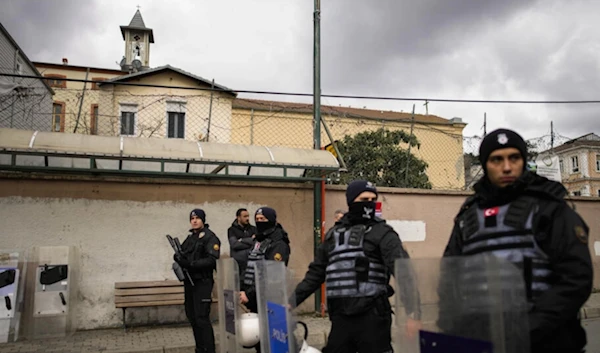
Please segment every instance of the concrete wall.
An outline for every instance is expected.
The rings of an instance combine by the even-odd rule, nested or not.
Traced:
[[[138,179],[127,182],[113,178],[94,179],[83,177],[45,177],[21,178],[5,174],[0,178],[0,247],[30,249],[34,246],[61,245],[73,245],[79,248],[80,255],[79,304],[75,310],[79,329],[118,326],[121,322],[121,311],[114,308],[114,282],[125,281],[175,279],[170,269],[172,251],[165,238],[165,233],[184,238],[188,228],[188,214],[191,209],[201,206],[207,213],[207,222],[221,239],[223,256],[228,256],[230,249],[225,235],[237,208],[246,207],[253,213],[259,206],[268,205],[278,210],[278,220],[290,234],[292,251],[290,267],[297,281],[303,277],[313,253],[312,189],[300,184],[248,183],[158,180]],[[439,193],[382,189],[381,194],[384,217],[399,230],[411,257],[437,257],[441,256],[451,230],[453,217],[466,195],[458,193]],[[590,247],[594,259],[596,288],[600,283],[600,201],[578,198],[574,203],[591,228]],[[131,309],[127,322],[136,323],[170,322],[184,319],[181,307],[146,308]],[[345,207],[344,189],[333,185],[326,192],[326,227],[331,226],[335,209]],[[313,299],[309,298],[301,309],[307,311],[313,310]]]

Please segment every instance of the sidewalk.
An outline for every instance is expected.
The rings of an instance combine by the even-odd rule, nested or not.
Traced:
[[[0,353],[40,353],[44,352],[69,353],[139,353],[143,352],[152,353],[193,353],[194,342],[191,329],[188,325],[166,326],[128,328],[126,333],[121,329],[112,329],[80,331],[69,337],[31,341],[22,341],[14,343],[0,344]],[[308,339],[308,343],[316,348],[320,349],[324,346],[326,337],[330,329],[330,322],[328,318],[315,317],[309,314],[298,318],[307,324],[310,330]],[[600,318],[600,293],[594,293],[582,309],[582,319],[589,319]],[[214,326],[217,345],[219,340],[218,326]],[[303,334],[301,327],[297,334]],[[253,352],[253,350],[247,350],[244,352]]]
[[[194,341],[190,325],[170,325],[168,326],[142,327],[128,328],[126,333],[122,329],[112,329],[80,331],[69,337],[0,344],[0,353],[40,353],[44,352],[69,353],[139,353],[143,352],[152,353],[194,353]],[[323,347],[325,342],[325,335],[330,329],[330,323],[328,318],[309,316],[303,316],[299,319],[308,325],[310,330],[308,340],[309,344],[319,349]],[[218,346],[219,336],[219,327],[214,325],[215,337]],[[303,334],[303,330],[299,327],[298,335]],[[255,352],[251,349],[242,352]]]

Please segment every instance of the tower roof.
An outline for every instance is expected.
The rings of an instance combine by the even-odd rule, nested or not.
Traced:
[[[145,29],[146,27],[143,20],[141,13],[138,9],[134,15],[129,25],[129,27],[139,28],[143,28]]]
[[[125,30],[133,30],[149,32],[149,39],[150,43],[154,43],[153,32],[151,28],[146,27],[141,14],[139,8],[135,13],[128,26],[120,26],[123,38],[125,40]]]

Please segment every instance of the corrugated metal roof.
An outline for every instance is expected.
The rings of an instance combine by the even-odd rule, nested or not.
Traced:
[[[43,77],[39,71],[36,67],[30,60],[26,54],[23,51],[18,44],[10,34],[6,28],[0,22],[0,32],[3,33],[7,40],[19,51],[21,56],[26,62],[34,72],[36,76]],[[54,95],[55,93],[53,89],[49,85],[46,80],[41,80],[42,83],[50,93],[50,94]]]
[[[332,115],[337,117],[362,118],[378,120],[393,120],[410,122],[413,115],[410,113],[369,109],[361,108],[321,105],[321,115]],[[275,111],[279,110],[291,113],[313,114],[313,104],[305,103],[301,103],[274,101],[269,101],[253,99],[238,98],[233,101],[233,108],[242,109],[250,109],[268,111]],[[417,123],[451,125],[455,123],[453,121],[434,115],[429,115],[415,114],[414,117]]]
[[[2,128],[0,132],[0,151],[13,151],[53,153],[77,156],[97,156],[112,157],[123,159],[127,158],[198,162],[202,162],[218,164],[233,164],[250,166],[255,165],[310,168],[319,169],[339,169],[338,160],[329,152],[322,150],[301,149],[282,147],[270,147],[251,145],[244,145],[208,142],[198,142],[179,139],[144,138],[113,136],[104,136],[36,131]]]

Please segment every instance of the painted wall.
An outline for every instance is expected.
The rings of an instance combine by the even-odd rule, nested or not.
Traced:
[[[234,219],[236,208],[245,207],[253,213],[259,206],[268,205],[278,210],[278,220],[290,234],[292,252],[289,266],[297,282],[303,277],[313,254],[312,190],[301,184],[278,185],[273,183],[206,182],[191,180],[161,180],[135,179],[123,180],[106,178],[102,180],[83,177],[50,177],[30,179],[5,176],[0,181],[0,248],[30,249],[34,246],[65,245],[77,246],[80,254],[79,304],[75,310],[79,329],[120,326],[122,312],[114,307],[114,282],[126,281],[175,279],[170,267],[172,262],[172,251],[164,234],[184,237],[188,229],[188,212],[195,207],[203,208],[207,213],[207,222],[222,241],[222,255],[227,257],[230,251],[225,232]],[[384,218],[396,225],[411,257],[438,257],[442,254],[451,230],[453,218],[466,194],[434,193],[383,188],[381,192]],[[575,201],[578,210],[591,228],[590,249],[594,258],[596,288],[600,282],[600,201],[580,198]],[[129,310],[128,322],[133,324],[181,321],[185,319],[181,307],[143,308]],[[346,207],[343,187],[328,187],[326,194],[326,228],[331,227],[334,210]],[[313,311],[312,297],[301,307],[301,311]]]

